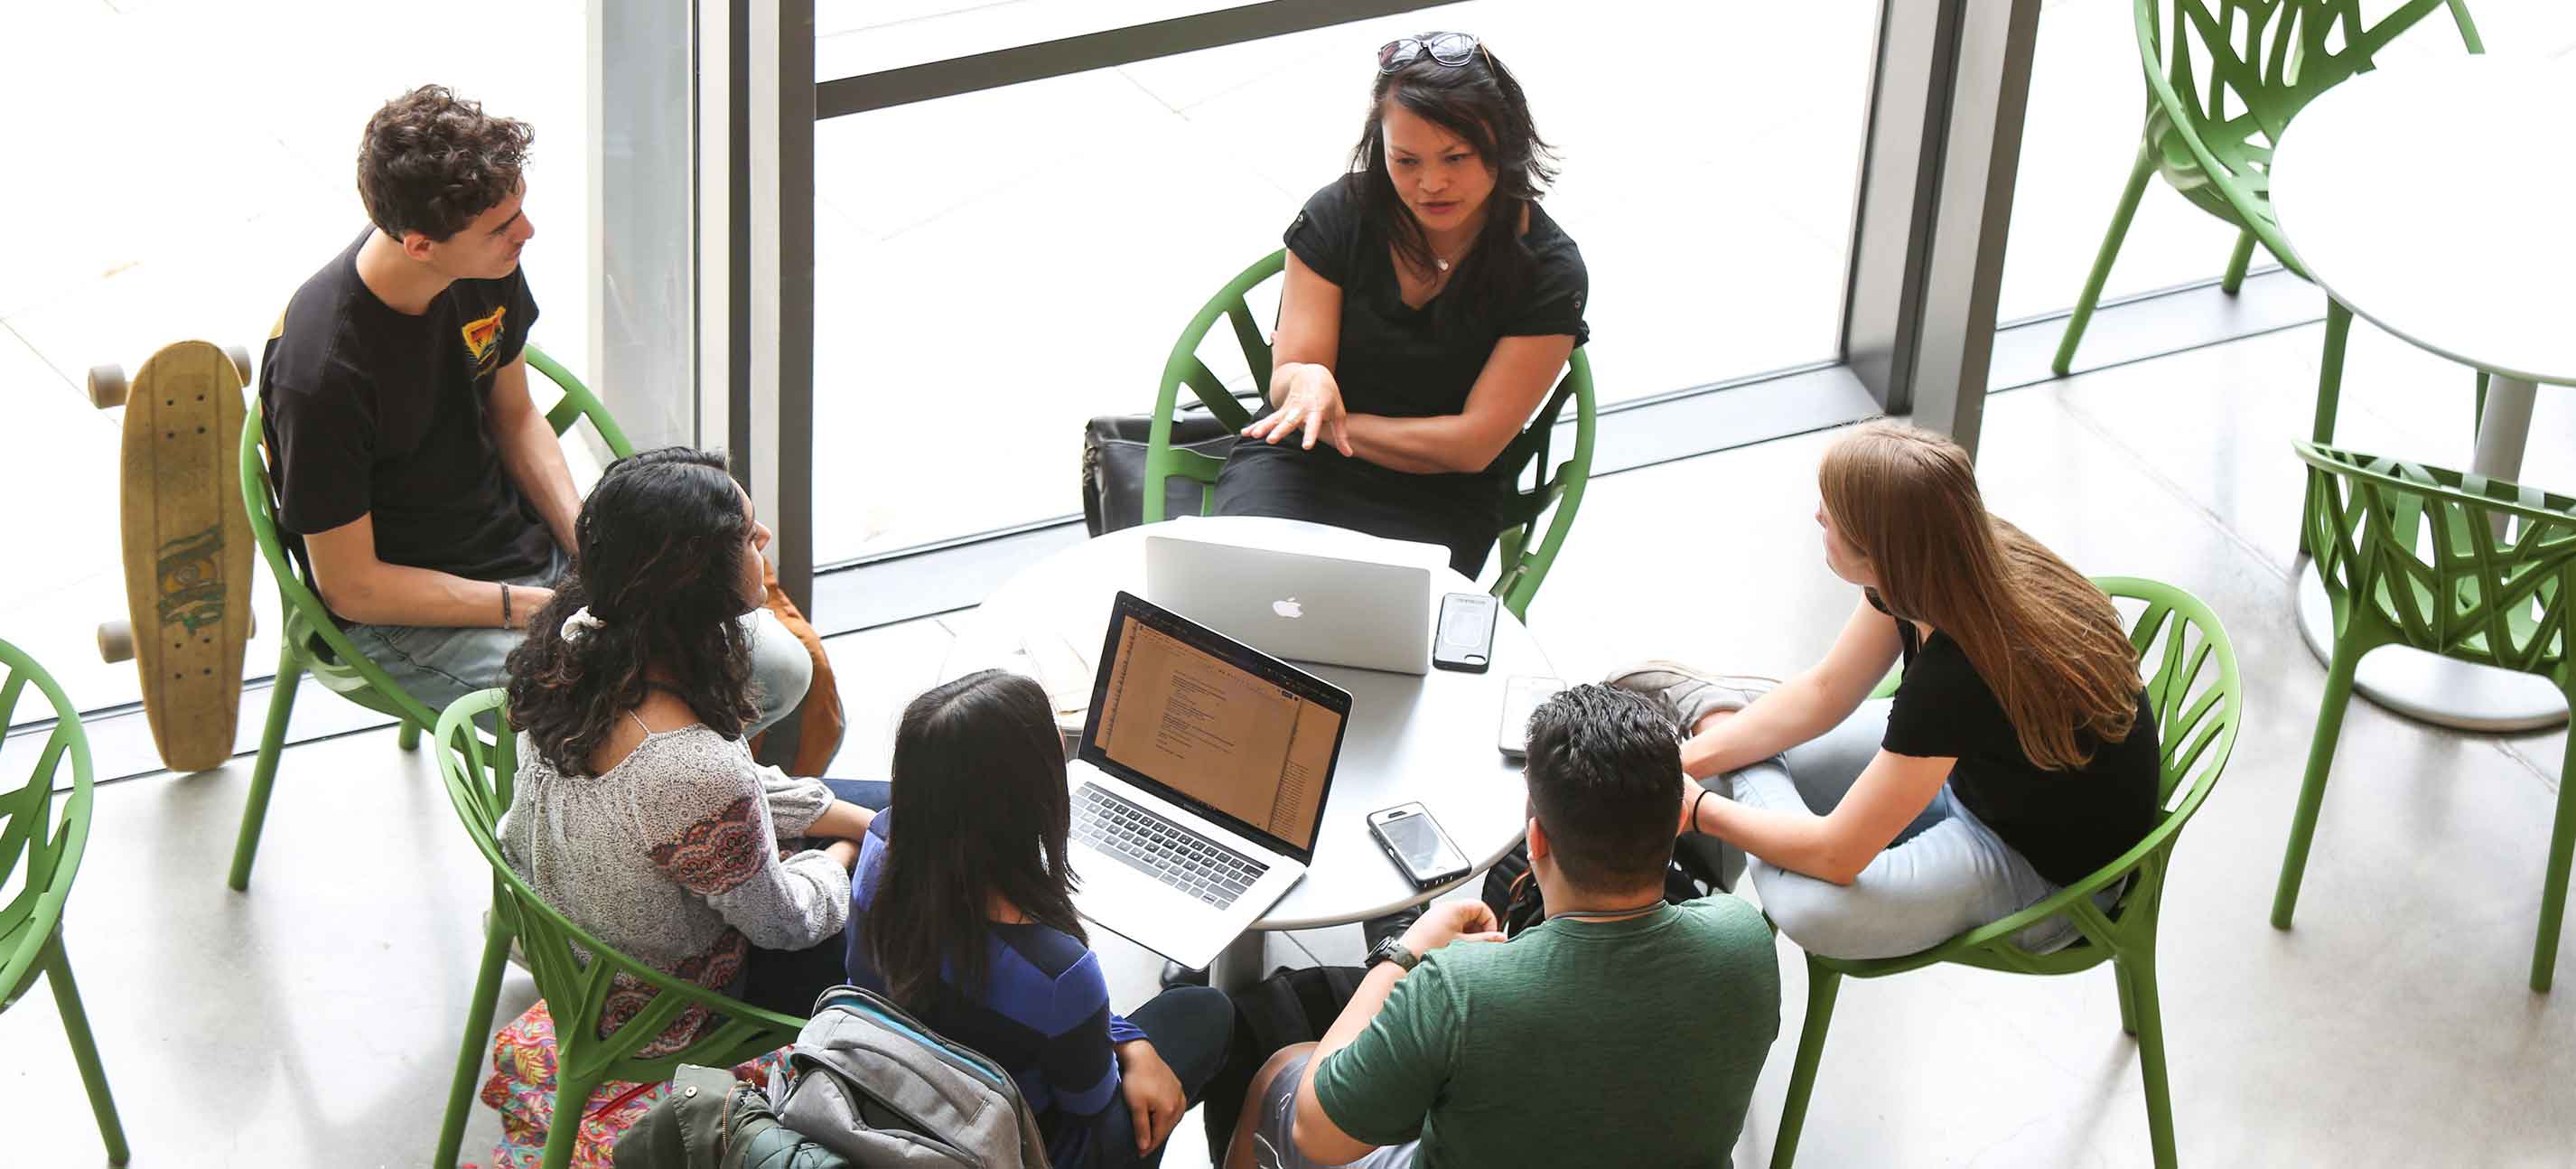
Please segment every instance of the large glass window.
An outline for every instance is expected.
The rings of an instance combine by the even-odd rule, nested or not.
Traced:
[[[1998,319],[2009,322],[2063,311],[2076,301],[2136,156],[2147,101],[2132,0],[2057,0],[2042,8]],[[2217,278],[2224,272],[2237,230],[2184,200],[2160,179],[2151,179],[2103,293],[2104,301]],[[2576,46],[2576,7],[2559,0],[2472,0],[2469,5],[2488,52],[2552,56]],[[2465,52],[2447,9],[2438,6],[2378,57],[2382,64]],[[2370,23],[2399,6],[2399,0],[2367,0],[2359,6]],[[2169,24],[2171,0],[2156,0]],[[2271,262],[2258,249],[2257,266]]]
[[[1877,6],[1594,4],[1576,14],[1549,0],[1480,0],[825,121],[817,126],[816,562],[840,561],[1073,513],[1082,422],[1095,414],[1146,411],[1174,336],[1213,289],[1272,248],[1304,199],[1345,168],[1366,114],[1375,47],[1394,36],[1438,27],[1481,35],[1525,83],[1540,130],[1560,148],[1564,173],[1547,207],[1583,249],[1591,276],[1591,359],[1604,403],[1628,401],[1835,358]],[[925,2],[818,6],[818,76],[846,76],[1222,7],[1196,0],[1099,4]]]
[[[114,363],[132,373],[158,346],[194,338],[245,347],[255,358],[294,288],[366,227],[353,176],[364,121],[383,101],[416,84],[439,82],[537,128],[526,208],[538,231],[525,262],[543,316],[535,338],[578,371],[586,366],[590,264],[584,5],[568,0],[513,5],[495,28],[463,36],[410,8],[297,0],[210,0],[182,5],[31,4],[0,7],[0,91],[20,113],[9,132],[13,154],[40,162],[0,193],[1,219],[18,226],[0,270],[0,398],[10,440],[0,479],[27,518],[14,554],[0,558],[0,634],[38,657],[85,710],[137,701],[140,687],[133,665],[101,663],[91,640],[96,623],[125,616],[118,515],[118,445],[122,411],[93,411],[82,393],[88,367]],[[275,594],[259,570],[259,637],[248,650],[247,672],[265,675],[277,659]]]

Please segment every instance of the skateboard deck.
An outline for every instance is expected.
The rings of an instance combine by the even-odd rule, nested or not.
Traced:
[[[252,543],[242,501],[238,456],[249,364],[246,354],[198,340],[169,345],[150,356],[129,384],[118,367],[104,365],[90,371],[90,395],[99,408],[125,404],[121,443],[120,510],[128,621],[101,626],[101,654],[112,662],[131,655],[137,663],[146,713],[161,759],[173,771],[199,771],[219,766],[233,754],[239,712],[244,648],[251,635]]]

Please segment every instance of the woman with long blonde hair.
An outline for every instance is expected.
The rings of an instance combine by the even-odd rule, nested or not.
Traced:
[[[1680,827],[1749,854],[1747,869],[1773,922],[1806,950],[1831,957],[1870,958],[1909,954],[2038,902],[2122,854],[2152,828],[2159,796],[2157,729],[2137,672],[2137,658],[2110,599],[2056,555],[1985,508],[1967,454],[1943,436],[1884,421],[1859,427],[1828,449],[1819,471],[1824,556],[1833,573],[1863,590],[1853,614],[1821,663],[1768,690],[1661,661],[1620,673],[1612,682],[1661,700],[1685,733]],[[2060,917],[2032,927],[2016,940],[2038,950],[2064,945],[2075,930]],[[1866,698],[1901,656],[1906,671],[1892,699]]]

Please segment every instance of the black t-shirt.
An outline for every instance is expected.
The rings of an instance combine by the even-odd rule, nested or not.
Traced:
[[[1283,235],[1284,243],[1307,267],[1343,292],[1334,373],[1347,411],[1394,417],[1457,415],[1502,337],[1571,335],[1579,347],[1589,339],[1583,312],[1588,292],[1588,273],[1574,241],[1535,203],[1522,241],[1535,259],[1531,281],[1518,302],[1469,329],[1441,319],[1446,290],[1417,309],[1404,304],[1388,237],[1365,224],[1358,202],[1366,175],[1352,174],[1328,184],[1311,196]],[[1312,451],[1291,442],[1237,444],[1218,488],[1218,514],[1286,514],[1392,537],[1447,543],[1461,572],[1472,574],[1503,525],[1503,502],[1514,490],[1506,467],[1462,474],[1408,474],[1344,456],[1319,439]]]
[[[1906,663],[1881,746],[1893,753],[1916,757],[1955,757],[1949,783],[1960,801],[2049,880],[2061,886],[2075,884],[2132,847],[2154,827],[2160,795],[2158,728],[2142,687],[2136,723],[2123,741],[2106,745],[2078,736],[2094,752],[2088,764],[2066,771],[2043,771],[2027,757],[2000,702],[1957,643],[1938,629],[1918,646],[1913,622],[1898,619]]]
[[[541,572],[550,563],[554,537],[509,477],[488,426],[487,402],[496,371],[518,359],[538,311],[520,270],[498,280],[457,280],[416,317],[385,305],[360,279],[354,261],[371,228],[297,289],[261,364],[261,397],[282,526],[292,538],[333,529],[372,513],[377,559],[487,581]]]

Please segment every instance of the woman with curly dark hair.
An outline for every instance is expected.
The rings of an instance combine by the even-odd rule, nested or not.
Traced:
[[[761,551],[771,536],[716,454],[668,447],[612,463],[578,515],[575,565],[508,661],[509,718],[523,736],[515,792],[497,833],[505,859],[552,905],[590,932],[656,969],[781,1012],[804,1015],[820,991],[840,982],[843,930],[859,840],[891,791],[887,783],[792,778],[751,760],[744,733],[757,714],[749,640],[740,617],[762,597]],[[692,1010],[653,1049],[677,1048],[695,1035],[704,1013]],[[649,998],[647,987],[621,985],[613,994]],[[813,846],[782,855],[782,839]],[[608,1026],[626,1018],[612,997]]]

